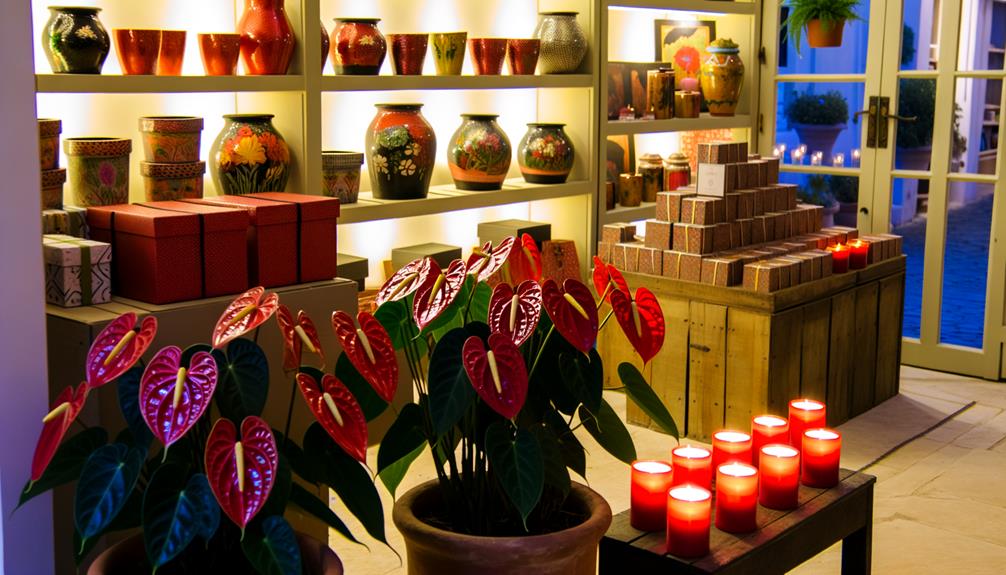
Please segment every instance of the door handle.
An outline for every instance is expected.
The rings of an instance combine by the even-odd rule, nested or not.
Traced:
[[[908,123],[919,121],[917,116],[912,116],[908,117],[895,114],[887,114],[885,113],[883,117],[886,119],[892,119]]]
[[[857,124],[860,116],[865,115],[871,115],[875,113],[875,111],[872,107],[868,109],[858,111],[853,114],[853,124]]]

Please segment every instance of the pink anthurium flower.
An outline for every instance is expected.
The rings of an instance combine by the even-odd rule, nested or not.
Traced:
[[[41,477],[51,461],[68,429],[81,410],[88,394],[90,388],[86,382],[82,382],[76,389],[71,386],[66,387],[51,404],[51,409],[47,415],[42,418],[43,426],[36,444],[31,467],[31,481],[35,482]]]
[[[310,409],[316,418],[332,439],[349,455],[362,463],[366,463],[366,452],[368,440],[368,432],[364,415],[357,401],[347,387],[333,375],[325,374],[320,385],[313,377],[305,373],[299,373],[296,378],[299,387]]]
[[[475,249],[467,261],[467,269],[469,274],[476,276],[477,281],[488,281],[506,262],[510,255],[515,244],[515,238],[511,236],[503,239],[494,249],[491,242],[486,242],[482,247]]]
[[[594,266],[592,276],[594,286],[598,297],[604,297],[604,300],[610,302],[612,292],[617,290],[623,292],[627,296],[632,296],[627,283],[620,271],[611,264],[605,264],[596,254],[593,258]]]
[[[129,312],[121,315],[107,325],[99,334],[90,347],[86,362],[86,379],[89,387],[96,388],[116,379],[132,367],[146,351],[154,339],[157,329],[157,319],[152,316],[147,316],[137,325],[135,313]]]
[[[465,263],[459,259],[453,261],[447,270],[441,270],[439,266],[431,260],[428,274],[422,280],[415,293],[413,308],[413,316],[420,331],[431,323],[446,309],[453,303],[463,286],[466,275]]]
[[[557,331],[571,344],[583,353],[587,353],[595,346],[598,330],[598,317],[593,298],[588,288],[582,283],[573,279],[566,279],[561,291],[554,280],[549,279],[542,284],[543,298],[543,305],[553,322]]]
[[[651,291],[644,287],[636,289],[636,298],[632,300],[620,290],[615,290],[611,295],[611,303],[615,317],[629,341],[642,358],[644,363],[649,362],[659,351],[662,346],[665,335],[665,323],[661,308],[657,299]]]
[[[304,349],[319,356],[323,368],[325,361],[324,353],[317,330],[312,320],[303,310],[299,311],[295,320],[287,306],[280,304],[277,310],[277,318],[284,345],[284,356],[283,363],[285,371],[293,371],[300,368]]]
[[[167,447],[183,436],[197,421],[209,407],[216,385],[218,376],[216,362],[210,353],[198,352],[193,355],[188,366],[181,366],[182,350],[173,345],[159,351],[147,366],[140,381],[139,394],[139,408],[143,418],[154,435]]]
[[[398,301],[415,292],[426,275],[430,273],[430,267],[433,262],[431,258],[426,257],[412,261],[401,268],[386,281],[379,291],[376,300],[377,307],[388,301]]]
[[[273,293],[266,295],[264,287],[255,287],[238,296],[227,308],[219,318],[214,329],[212,340],[214,349],[220,349],[230,341],[246,333],[259,326],[271,317],[279,305],[279,299],[277,294]]]
[[[357,316],[359,328],[350,315],[342,311],[335,311],[332,317],[333,328],[350,362],[384,401],[391,403],[397,388],[399,373],[397,359],[391,339],[382,324],[372,315],[366,312],[360,312]]]
[[[540,284],[529,279],[520,284],[515,292],[509,284],[501,283],[494,288],[489,305],[488,321],[491,332],[504,334],[511,339],[516,346],[522,345],[534,332],[540,318],[542,302],[542,290]]]
[[[278,453],[272,431],[264,420],[255,416],[247,416],[242,423],[240,440],[238,439],[236,426],[229,419],[221,418],[215,423],[207,440],[204,460],[207,478],[215,498],[226,515],[243,530],[265,504],[274,485],[278,462]]]
[[[512,419],[519,413],[526,400],[528,388],[528,376],[523,357],[518,349],[506,334],[494,333],[489,336],[489,350],[485,349],[482,339],[476,336],[469,337],[463,346],[462,359],[466,372],[474,388],[481,399],[495,411],[505,418]]]

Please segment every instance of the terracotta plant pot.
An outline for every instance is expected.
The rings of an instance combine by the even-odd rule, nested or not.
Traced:
[[[168,76],[177,76],[181,74],[185,51],[186,35],[186,31],[182,30],[161,30],[160,49],[157,64],[157,75]]]
[[[437,75],[460,75],[462,71],[467,40],[467,32],[454,32],[450,33],[429,33],[429,42],[432,47],[433,57]]]
[[[794,123],[793,126],[801,143],[807,146],[808,157],[815,152],[823,152],[822,164],[827,165],[831,165],[832,161],[832,152],[836,141],[841,132],[846,128],[846,124],[821,125],[811,124]]]
[[[572,73],[577,71],[587,52],[588,46],[586,36],[577,21],[577,12],[540,12],[534,36],[541,40],[540,67],[543,74]]]
[[[711,55],[702,65],[700,69],[700,79],[703,97],[711,116],[734,116],[738,105],[744,77],[744,66],[739,56],[739,50],[735,48],[719,48],[711,46],[706,49]]]
[[[68,175],[74,205],[82,207],[100,206],[129,203],[129,158],[132,146],[131,140],[127,138],[99,137],[83,137],[64,139],[64,151],[67,155]]]
[[[225,124],[209,151],[209,164],[212,177],[218,194],[235,195],[263,192],[284,192],[289,176],[291,160],[289,148],[281,134],[272,125],[273,114],[224,114]]]
[[[40,169],[45,170],[53,170],[59,167],[59,136],[61,132],[61,121],[57,119],[38,119],[39,139]]]
[[[373,194],[376,199],[421,199],[427,196],[436,156],[436,137],[432,128],[421,113],[422,104],[376,104],[378,111],[366,133],[366,157]]]
[[[816,19],[808,21],[806,29],[808,44],[811,48],[839,47],[842,46],[845,21],[832,22],[827,25],[821,20]]]
[[[535,575],[593,575],[596,571],[597,546],[611,522],[611,510],[606,501],[597,493],[575,482],[566,504],[572,512],[581,513],[587,517],[582,523],[568,529],[542,535],[509,537],[482,537],[459,534],[437,528],[420,520],[417,516],[428,516],[433,508],[442,507],[437,481],[430,481],[410,490],[395,502],[393,510],[393,522],[405,539],[409,575],[425,575],[453,573],[477,573],[481,575],[498,575],[529,572],[532,565]]]
[[[324,187],[324,196],[339,198],[341,204],[349,204],[356,203],[358,199],[361,171],[361,167],[364,160],[364,154],[359,152],[343,151],[322,151],[322,175]]]
[[[501,38],[474,38],[469,40],[469,52],[475,75],[500,75],[507,50],[507,39]]]
[[[527,183],[548,184],[565,183],[574,164],[575,150],[561,123],[528,123],[528,130],[519,143],[517,158],[521,173]]]
[[[46,169],[41,172],[41,207],[43,210],[48,209],[62,209],[63,203],[63,187],[67,177],[66,168]]]
[[[462,114],[463,122],[452,136],[447,152],[448,165],[457,189],[476,191],[500,190],[505,179],[511,162],[511,146],[509,140],[496,121],[499,115],[479,114]]]
[[[203,161],[183,163],[162,163],[140,162],[140,168],[145,184],[145,201],[159,201],[189,199],[199,199],[203,197],[203,177],[207,164]]]
[[[539,57],[541,41],[535,38],[529,39],[508,39],[507,46],[506,58],[509,70],[511,75],[534,75]]]
[[[55,6],[49,7],[50,17],[42,31],[42,48],[54,73],[91,74],[99,74],[110,50],[110,37],[98,18],[101,8],[85,7],[67,7]]]
[[[387,52],[387,42],[376,26],[381,20],[377,18],[335,18],[336,26],[332,34],[331,56],[336,75],[378,75]]]
[[[392,70],[395,75],[422,75],[428,44],[428,34],[389,34],[387,39],[392,57]]]
[[[246,73],[250,75],[285,75],[290,65],[296,43],[296,38],[286,12],[284,0],[245,0],[245,8],[237,27],[237,32],[241,35],[240,50]]]
[[[200,146],[201,132],[203,128],[203,119],[199,117],[183,116],[149,116],[140,118],[139,125],[142,136],[143,147],[146,161],[158,163],[172,163],[195,162],[200,159]]]
[[[209,33],[198,35],[201,57],[206,75],[212,76],[235,75],[240,51],[240,35],[228,33]]]
[[[117,55],[124,75],[153,75],[156,71],[161,39],[161,31],[148,29],[114,29],[114,33]]]

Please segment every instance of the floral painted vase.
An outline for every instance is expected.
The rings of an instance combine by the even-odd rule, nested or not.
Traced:
[[[74,205],[82,207],[100,206],[129,203],[129,161],[132,145],[131,139],[125,138],[96,137],[66,138],[64,144],[68,165],[68,178]]]
[[[218,194],[239,195],[262,192],[284,192],[289,175],[291,160],[289,149],[285,141],[272,125],[273,114],[224,114],[225,125],[213,144],[209,154],[210,171]]]
[[[429,33],[429,40],[437,75],[461,75],[467,42],[467,32],[453,32],[451,33]]]
[[[463,121],[452,137],[447,152],[448,165],[457,189],[479,191],[501,189],[511,162],[511,146],[509,140],[496,121],[499,115],[481,114],[462,114]]]
[[[199,161],[201,133],[203,128],[203,118],[190,116],[147,116],[139,118],[139,125],[146,161],[157,163],[170,163],[193,162]]]
[[[322,169],[323,191],[325,196],[338,198],[341,204],[357,203],[360,183],[361,169],[364,159],[364,153],[348,151],[322,151]]]
[[[421,199],[427,196],[435,160],[436,138],[432,128],[421,113],[422,104],[376,104],[378,111],[369,127],[366,137],[366,157],[374,197],[378,199]]]
[[[101,8],[87,7],[55,7],[49,7],[50,17],[43,29],[42,36],[43,50],[54,73],[99,74],[110,49],[110,37],[98,18]]]
[[[241,35],[240,46],[241,57],[246,71],[251,75],[281,75],[286,74],[290,65],[296,43],[296,38],[286,12],[284,0],[245,0],[245,8],[236,30]]]
[[[520,142],[517,154],[518,162],[523,177],[528,183],[545,184],[565,183],[573,166],[575,155],[574,147],[563,128],[565,124],[559,123],[528,123],[528,130]]]
[[[738,105],[744,76],[744,66],[739,56],[739,49],[735,47],[718,47],[711,44],[707,49],[711,56],[701,65],[700,80],[704,99],[711,115],[716,116],[733,116]]]
[[[378,75],[387,52],[387,42],[376,26],[380,19],[374,18],[335,18],[336,26],[332,33],[331,55],[336,75]]]

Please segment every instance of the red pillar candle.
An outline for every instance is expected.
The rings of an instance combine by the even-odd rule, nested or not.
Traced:
[[[858,239],[856,239],[848,244],[850,252],[849,261],[849,269],[861,269],[866,267],[868,263],[869,243]]]
[[[720,465],[736,461],[751,464],[752,438],[750,434],[731,430],[718,431],[713,435],[712,448],[713,446],[712,465],[714,469],[718,469]]]
[[[832,253],[832,271],[837,274],[842,273],[846,273],[849,269],[850,251],[849,247],[842,244],[836,244],[838,245],[828,247],[828,251]]]
[[[643,531],[660,531],[666,527],[667,492],[671,488],[672,470],[671,464],[661,461],[637,461],[632,464],[631,477],[631,490],[630,523],[633,528]]]
[[[806,399],[795,399],[789,402],[789,428],[790,444],[800,450],[802,444],[804,431],[813,428],[821,428],[826,426],[826,413],[825,404],[816,400]]]
[[[672,486],[693,485],[707,489],[711,488],[712,472],[712,455],[710,451],[703,448],[691,446],[676,447],[672,452],[673,477]]]
[[[829,429],[807,429],[803,436],[802,447],[802,472],[801,481],[805,486],[820,488],[830,488],[838,484],[839,480],[840,455],[841,447],[841,436],[839,432]]]
[[[711,492],[705,489],[689,485],[670,489],[667,498],[667,509],[666,540],[668,553],[681,557],[699,557],[709,554],[710,517],[711,513]]]
[[[769,415],[755,417],[752,421],[752,464],[757,468],[759,464],[760,451],[763,446],[773,443],[787,443],[789,440],[789,425],[787,420],[780,417]]]
[[[759,462],[760,485],[759,490],[759,501],[762,506],[773,509],[784,510],[796,508],[798,503],[798,494],[800,474],[800,454],[798,450],[790,446],[781,444],[772,444],[762,447]]]
[[[756,529],[756,512],[758,497],[758,470],[747,463],[733,462],[717,467],[716,480],[716,494],[715,503],[716,507],[715,524],[720,530],[733,533],[746,533]]]

